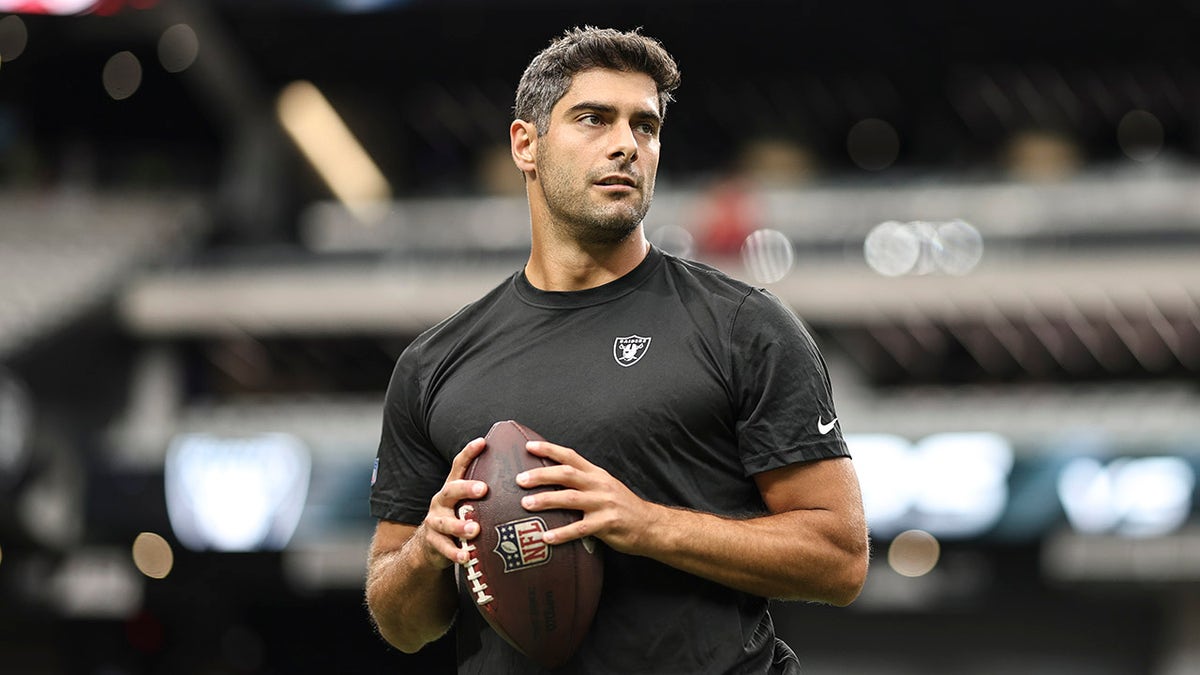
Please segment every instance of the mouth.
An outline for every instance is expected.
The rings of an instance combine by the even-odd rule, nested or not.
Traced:
[[[595,185],[603,187],[632,188],[637,188],[637,181],[632,177],[622,174],[610,174],[595,182]]]

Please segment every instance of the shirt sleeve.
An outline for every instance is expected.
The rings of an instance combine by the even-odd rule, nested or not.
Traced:
[[[398,360],[388,387],[384,402],[382,431],[370,493],[370,513],[376,518],[416,525],[422,522],[428,510],[430,501],[443,484],[450,468],[449,462],[437,451],[425,430],[419,345],[415,343],[408,347]]]
[[[774,295],[762,289],[754,289],[745,297],[733,323],[730,340],[734,391],[738,410],[737,428],[739,451],[746,476],[792,464],[849,455],[837,419],[827,367],[817,345],[798,317]]]

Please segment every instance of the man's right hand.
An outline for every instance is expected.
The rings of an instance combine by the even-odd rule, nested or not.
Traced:
[[[434,566],[443,569],[455,563],[466,563],[468,554],[459,546],[459,540],[469,540],[478,535],[479,527],[477,523],[459,518],[455,510],[456,505],[464,499],[478,499],[486,494],[488,487],[484,482],[464,479],[466,470],[470,463],[485,450],[485,439],[477,438],[467,444],[454,458],[450,472],[442,488],[431,500],[429,510],[422,524],[416,533],[423,545],[426,557]]]
[[[420,526],[385,520],[378,521],[369,556],[366,589],[367,603],[380,634],[390,643],[405,652],[412,653],[441,636],[449,629],[457,610],[457,596],[451,566],[457,562],[466,562],[466,552],[459,549],[459,539],[471,539],[478,535],[478,524],[458,518],[454,508],[461,500],[482,497],[487,491],[487,485],[480,481],[464,480],[464,475],[472,460],[485,450],[485,439],[479,438],[467,444],[454,459],[445,483],[432,499],[426,516]]]

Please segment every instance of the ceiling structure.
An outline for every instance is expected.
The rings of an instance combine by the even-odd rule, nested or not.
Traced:
[[[284,142],[273,146],[272,109],[276,96],[292,81],[310,80],[325,93],[401,196],[479,189],[476,169],[485,151],[504,144],[513,88],[527,59],[564,27],[584,23],[644,28],[675,52],[685,76],[665,134],[664,176],[684,183],[730,168],[744,145],[757,138],[785,138],[805,146],[823,176],[869,179],[909,172],[998,170],[1013,134],[1035,128],[1069,136],[1089,161],[1123,160],[1116,134],[1124,116],[1135,109],[1152,114],[1167,152],[1193,158],[1200,142],[1192,114],[1200,103],[1200,71],[1190,37],[1200,22],[1200,10],[1192,2],[924,3],[912,7],[883,3],[791,3],[763,0],[735,4],[705,0],[607,4],[599,9],[536,0],[503,4],[462,0],[449,12],[442,3],[209,2],[182,0],[129,6],[111,16],[56,17],[22,15],[28,38],[20,56],[0,64],[0,107],[11,147],[31,138],[40,158],[41,177],[83,170],[98,184],[133,183],[231,184],[267,170],[276,175],[275,198],[291,208],[329,194]],[[900,148],[888,172],[863,170],[846,151],[848,131],[864,119],[884,120],[894,131]],[[168,72],[160,63],[164,30],[180,23],[194,28],[200,56],[181,72]],[[127,99],[112,100],[100,81],[107,60],[125,50],[141,64],[141,82]]]

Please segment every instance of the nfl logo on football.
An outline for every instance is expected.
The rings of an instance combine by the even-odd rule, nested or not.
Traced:
[[[498,542],[494,551],[502,558],[505,573],[516,571],[545,564],[551,559],[551,547],[543,541],[543,534],[547,529],[544,521],[539,517],[531,517],[505,523],[497,526]]]

